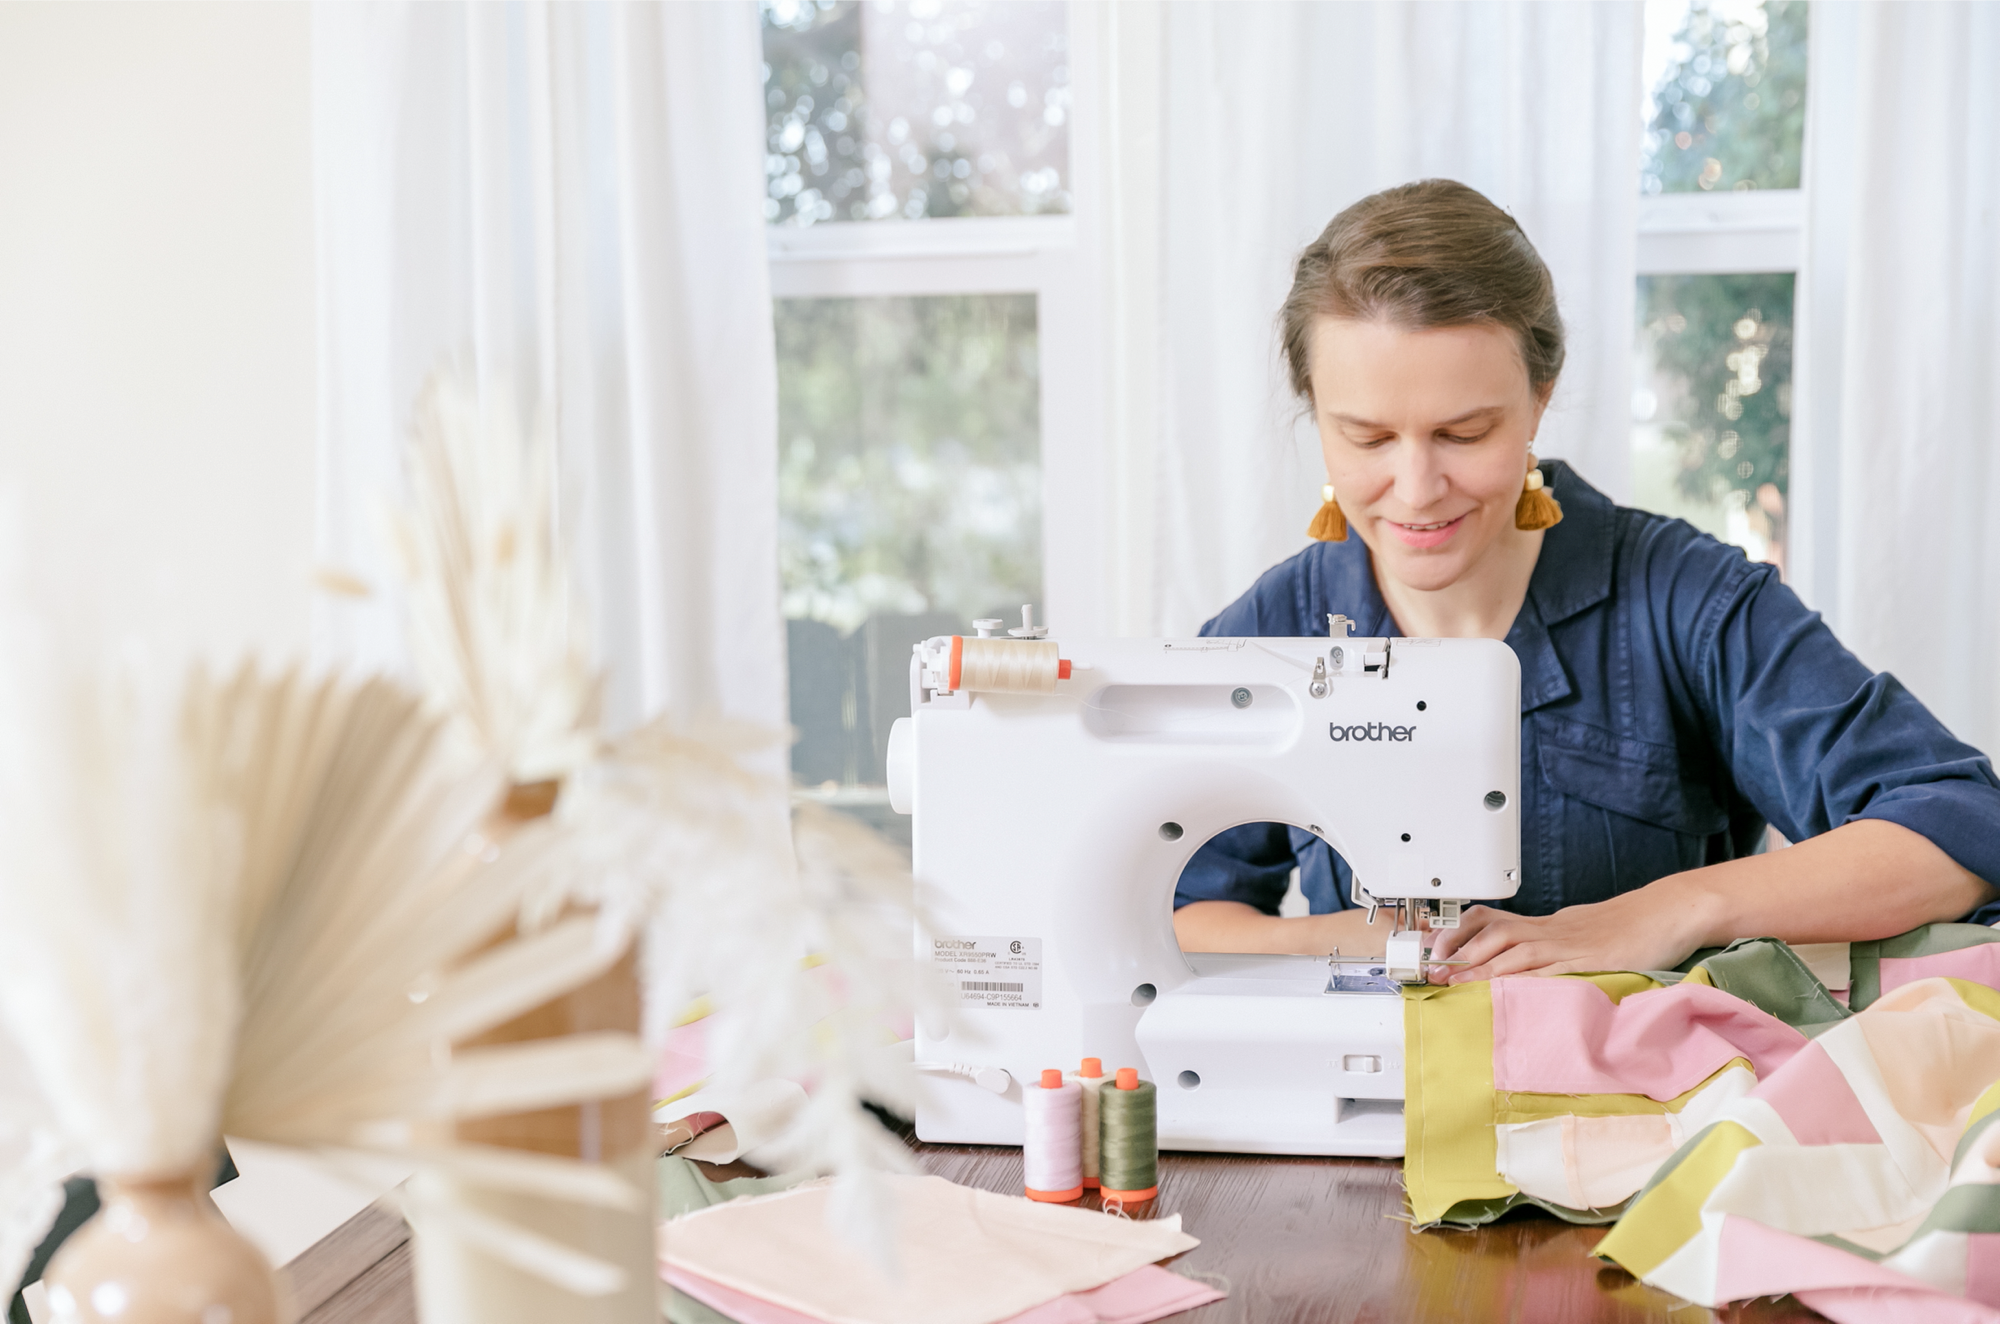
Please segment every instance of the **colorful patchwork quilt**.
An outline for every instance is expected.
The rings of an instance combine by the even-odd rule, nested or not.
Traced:
[[[1656,1286],[1705,1305],[1788,1292],[1837,1321],[2000,1319],[2000,933],[1978,926],[1934,925],[1891,940],[1796,951],[1767,938],[1704,954],[1682,971],[1523,978],[1408,991],[1407,1184],[1415,1226],[1482,1224],[1525,1202],[1576,1222],[1617,1223],[1595,1252]]]

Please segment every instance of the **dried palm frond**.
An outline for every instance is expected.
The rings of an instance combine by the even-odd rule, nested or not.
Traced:
[[[411,646],[425,691],[480,754],[497,759],[517,784],[559,778],[592,755],[599,682],[590,660],[589,624],[575,592],[557,529],[557,469],[553,441],[546,423],[524,430],[506,390],[483,393],[459,375],[440,370],[428,381],[418,401],[409,461],[410,505],[391,516],[394,544],[409,585]]]
[[[24,623],[11,622],[0,664],[0,927],[0,1007],[32,1070],[36,1091],[8,1090],[0,1139],[41,1173],[0,1187],[0,1232],[27,1226],[28,1247],[46,1226],[49,1187],[79,1159],[95,1173],[145,1174],[187,1171],[210,1163],[222,1132],[345,1157],[392,1156],[453,1174],[459,1190],[527,1190],[594,1204],[641,1208],[644,1195],[601,1169],[450,1144],[454,1122],[479,1115],[631,1094],[650,1078],[651,1058],[635,1035],[578,1035],[454,1054],[451,1045],[593,978],[608,964],[586,922],[494,942],[513,929],[529,875],[494,867],[503,852],[481,830],[503,780],[496,767],[467,771],[419,700],[389,682],[264,676],[248,666],[221,682],[196,669],[179,688],[153,685],[131,668],[102,683],[67,679]],[[467,1212],[494,1252],[596,1290],[623,1273],[523,1228]],[[447,1193],[434,1217],[461,1214]]]
[[[226,685],[198,690],[196,703],[230,715],[231,739],[220,745],[215,778],[262,830],[248,841],[245,894],[260,901],[242,914],[244,1015],[222,1122],[230,1135],[319,1150],[336,1162],[365,1165],[370,1155],[416,1161],[434,1178],[423,1185],[430,1225],[449,1225],[490,1253],[578,1292],[610,1292],[623,1286],[623,1270],[477,1207],[480,1190],[522,1192],[617,1208],[643,1208],[644,1195],[611,1173],[581,1163],[454,1143],[455,1123],[471,1118],[622,1096],[640,1088],[650,1075],[651,1058],[635,1035],[596,1032],[464,1051],[451,1047],[600,975],[617,956],[600,950],[589,922],[560,923],[532,936],[509,936],[531,874],[500,864],[508,855],[485,827],[503,781],[496,766],[468,776],[419,700],[389,682],[265,681],[246,671]]]

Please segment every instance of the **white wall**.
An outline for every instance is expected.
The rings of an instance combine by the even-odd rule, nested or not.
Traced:
[[[32,0],[0,4],[0,488],[23,515],[27,575],[36,594],[89,628],[226,657],[247,646],[301,656],[306,646],[314,507],[315,360],[308,5],[196,2],[74,4]]]

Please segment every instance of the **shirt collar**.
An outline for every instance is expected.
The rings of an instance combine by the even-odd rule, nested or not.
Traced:
[[[1611,594],[1615,509],[1611,500],[1588,484],[1563,460],[1545,460],[1541,462],[1547,488],[1562,506],[1563,520],[1547,532],[1529,585],[1542,622],[1552,625],[1605,601]]]

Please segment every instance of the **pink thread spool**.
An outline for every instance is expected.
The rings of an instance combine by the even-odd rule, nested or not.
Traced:
[[[1075,1081],[1065,1081],[1060,1070],[1052,1068],[1042,1071],[1040,1083],[1023,1089],[1025,1117],[1024,1154],[1025,1194],[1032,1200],[1063,1203],[1079,1200],[1083,1194],[1081,1138],[1082,1089]]]

